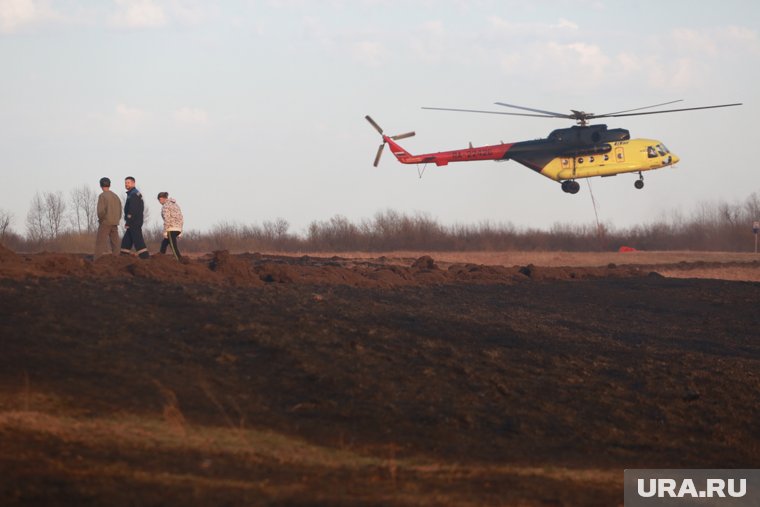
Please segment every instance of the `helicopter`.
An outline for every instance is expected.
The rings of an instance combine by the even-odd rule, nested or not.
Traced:
[[[581,187],[577,180],[597,176],[606,177],[626,173],[638,173],[639,178],[633,183],[636,189],[644,188],[643,172],[675,165],[681,159],[669,150],[664,143],[653,139],[631,139],[629,131],[622,128],[609,129],[605,124],[589,125],[590,120],[600,118],[634,116],[738,106],[743,104],[739,103],[641,112],[645,110],[684,101],[680,99],[659,104],[602,114],[596,114],[572,109],[570,114],[549,111],[499,102],[495,105],[526,111],[529,113],[432,107],[421,108],[431,110],[566,119],[577,121],[577,125],[552,131],[547,138],[535,140],[476,147],[470,143],[468,148],[413,156],[395,141],[414,136],[415,132],[389,136],[384,133],[382,128],[368,115],[364,117],[382,136],[383,142],[378,148],[373,165],[377,168],[386,143],[390,146],[392,152],[399,162],[406,164],[425,164],[434,163],[438,166],[444,166],[452,162],[463,162],[487,160],[502,161],[513,160],[560,184],[563,191],[570,194],[577,194]]]

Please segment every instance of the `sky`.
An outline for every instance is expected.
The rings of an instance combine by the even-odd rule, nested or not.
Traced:
[[[706,202],[740,202],[760,189],[755,153],[760,107],[760,3],[751,0],[675,1],[548,0],[544,1],[436,0],[0,0],[0,209],[14,214],[13,229],[22,233],[34,193],[69,191],[85,183],[97,191],[99,177],[110,176],[117,192],[123,192],[123,177],[134,176],[155,222],[160,214],[156,194],[167,190],[182,206],[187,229],[207,230],[220,223],[252,224],[281,217],[290,222],[292,232],[303,232],[310,222],[340,215],[357,221],[388,209],[425,214],[445,224],[510,223],[517,227],[549,229],[556,224],[592,224],[591,188],[601,221],[619,229],[689,212]],[[563,194],[558,184],[514,162],[474,162],[427,167],[421,179],[415,166],[399,164],[387,149],[378,168],[371,166],[381,137],[363,118],[368,113],[390,134],[415,130],[417,135],[400,143],[414,154],[541,138],[573,123],[567,120],[427,111],[422,106],[498,110],[497,101],[554,111],[582,110],[599,114],[682,99],[682,107],[742,102],[744,106],[703,111],[607,119],[609,128],[628,128],[633,138],[659,139],[682,159],[677,167],[645,173],[645,189],[634,189],[634,174],[582,181],[580,194]]]

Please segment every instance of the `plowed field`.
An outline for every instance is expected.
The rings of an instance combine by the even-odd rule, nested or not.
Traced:
[[[620,505],[624,468],[760,468],[760,314],[760,263],[744,258],[680,258],[557,262],[523,252],[523,262],[478,263],[464,258],[423,256],[289,256],[214,252],[181,264],[168,257],[97,259],[71,254],[18,255],[0,247],[0,505],[359,505]]]

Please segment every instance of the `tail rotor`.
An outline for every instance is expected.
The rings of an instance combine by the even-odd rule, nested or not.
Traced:
[[[374,161],[373,165],[374,167],[378,167],[379,162],[384,149],[386,143],[384,141],[378,148]]]
[[[366,115],[365,118],[381,135],[383,135],[383,131],[381,127],[368,115]]]
[[[409,132],[397,135],[392,136],[388,136],[384,135],[382,128],[368,115],[364,117],[378,132],[383,138],[383,143],[379,146],[373,163],[374,167],[378,166],[383,151],[388,139],[396,141],[414,136],[416,132]]]

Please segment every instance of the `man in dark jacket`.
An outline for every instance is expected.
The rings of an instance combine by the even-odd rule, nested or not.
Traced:
[[[149,258],[149,254],[142,233],[142,229],[144,214],[144,204],[141,193],[135,186],[135,179],[129,175],[125,180],[125,188],[127,191],[127,199],[124,207],[125,227],[125,233],[121,245],[121,255],[129,255],[133,245],[139,257],[145,259]]]

